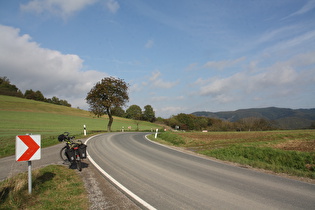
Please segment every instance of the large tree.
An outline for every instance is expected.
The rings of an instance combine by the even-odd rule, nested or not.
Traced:
[[[129,101],[128,90],[128,84],[121,79],[112,77],[105,77],[93,87],[87,95],[86,100],[90,107],[90,111],[94,113],[95,115],[100,116],[104,114],[107,114],[109,118],[108,126],[108,130],[110,133],[113,120],[112,109],[115,107],[120,107],[125,105],[125,103]]]

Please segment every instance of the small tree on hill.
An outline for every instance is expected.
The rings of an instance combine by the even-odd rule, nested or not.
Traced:
[[[143,119],[150,122],[154,122],[156,119],[155,117],[155,113],[151,105],[147,105],[144,107],[143,118]]]
[[[135,124],[137,125],[136,131],[137,130],[138,132],[139,128],[140,120],[142,120],[142,112],[141,108],[137,105],[131,105],[126,111],[126,117],[130,119],[133,119]]]
[[[141,108],[137,105],[131,105],[126,111],[126,116],[127,118],[137,120],[141,120],[142,118],[142,112]]]
[[[124,82],[124,80],[117,78],[109,77],[104,78],[93,87],[87,95],[86,100],[90,107],[90,111],[96,115],[100,116],[106,113],[109,118],[108,127],[108,131],[111,132],[111,126],[113,122],[112,109],[115,107],[120,107],[124,105],[129,101],[128,91],[128,84]]]

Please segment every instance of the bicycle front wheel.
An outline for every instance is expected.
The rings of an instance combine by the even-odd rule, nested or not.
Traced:
[[[66,162],[70,162],[68,160],[68,158],[66,155],[66,151],[65,153],[66,149],[66,146],[64,147],[60,150],[60,156],[62,160],[62,161]]]

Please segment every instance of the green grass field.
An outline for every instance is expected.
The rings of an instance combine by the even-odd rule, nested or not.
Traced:
[[[0,142],[2,149],[0,152],[0,157],[11,155],[14,155],[15,149],[15,136],[33,133],[31,134],[40,134],[42,147],[49,146],[58,143],[57,136],[66,131],[78,138],[83,138],[83,126],[86,125],[87,133],[90,134],[107,131],[108,118],[105,116],[97,118],[89,112],[84,110],[57,105],[14,97],[8,96],[0,95],[0,114],[1,118],[0,123]],[[158,125],[143,121],[136,121],[124,118],[114,117],[114,121],[112,127],[112,131],[119,131],[123,128],[126,131],[134,131],[138,128],[141,131],[151,131],[151,129],[160,128]],[[128,127],[132,128],[129,130]]]
[[[296,176],[305,177],[315,179],[315,130],[290,130],[286,131],[265,131],[243,132],[210,132],[206,133],[196,132],[167,132],[159,134],[157,139],[153,139],[153,134],[149,137],[153,140],[159,141],[160,143],[182,147],[188,150],[216,158],[222,160],[238,163],[242,165],[269,170],[278,173],[284,173]]]

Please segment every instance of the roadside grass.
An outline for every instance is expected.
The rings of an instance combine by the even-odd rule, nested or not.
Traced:
[[[32,193],[29,195],[28,188],[28,172],[19,174],[18,175],[0,182],[0,209],[74,209],[89,209],[89,203],[88,196],[81,178],[76,174],[76,170],[70,170],[66,167],[59,165],[52,165],[32,171]]]
[[[185,144],[185,142],[183,138],[183,137],[180,136],[174,133],[170,132],[163,132],[158,135],[158,137],[159,141],[163,141],[163,143],[169,144],[177,146]]]
[[[84,110],[57,105],[15,97],[0,95],[0,114],[1,118],[0,125],[0,141],[1,147],[0,154],[0,158],[5,156],[14,155],[15,151],[15,139],[17,135],[34,134],[41,134],[41,146],[42,148],[59,143],[57,138],[61,133],[68,132],[77,138],[83,138],[83,126],[86,125],[87,132],[89,135],[107,131],[108,117],[104,116],[97,118],[89,112]],[[118,117],[114,117],[114,121],[112,127],[112,131],[121,131],[123,127],[125,131],[152,131],[150,129],[161,128],[161,126],[148,122],[142,121],[137,121]]]
[[[206,133],[196,132],[173,132],[159,133],[157,140],[151,134],[150,139],[166,144],[183,147],[184,148],[192,151],[219,159],[253,167],[269,170],[279,173],[285,173],[291,175],[315,179],[315,130],[297,130],[295,131],[276,131],[244,132],[210,132]]]
[[[226,148],[210,150],[199,151],[199,153],[213,157],[223,160],[239,163],[243,165],[249,165],[256,168],[260,168],[273,171],[277,173],[286,173],[292,175],[306,177],[310,178],[315,179],[315,155],[307,152],[292,151],[288,151],[266,147],[243,146],[230,146]]]

